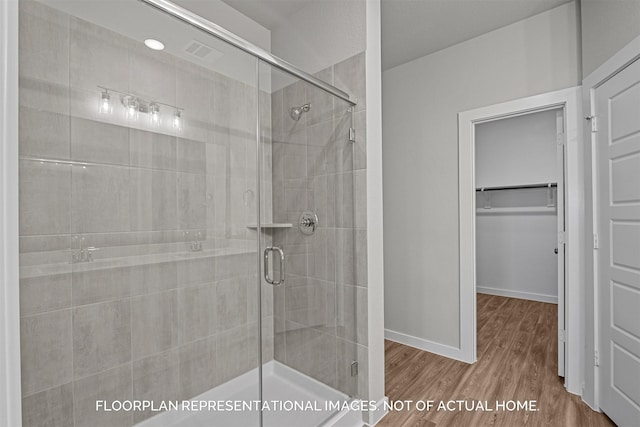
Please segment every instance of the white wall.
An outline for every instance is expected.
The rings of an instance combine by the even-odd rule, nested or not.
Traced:
[[[603,63],[635,38],[640,36],[640,0],[581,0],[581,7],[583,76],[587,76]]]
[[[479,124],[475,129],[476,146],[475,159],[475,171],[476,187],[483,187],[545,183],[557,182],[556,110],[550,110],[531,114]]]
[[[554,251],[557,246],[557,208],[547,208],[548,189],[526,189],[477,193],[476,230],[476,284],[478,292],[557,303],[557,276],[558,258]],[[557,182],[556,109],[479,124],[475,130],[475,168],[476,187],[484,187]],[[503,207],[517,208],[518,212],[500,212]],[[490,202],[491,209],[484,209],[485,196]],[[556,202],[556,190],[552,189],[552,202]]]
[[[385,328],[417,338],[422,341],[459,347],[459,284],[457,112],[577,85],[580,80],[579,71],[577,21],[575,3],[569,3],[562,6],[389,70],[383,73],[383,155],[385,239]]]
[[[366,2],[361,0],[333,0],[331,1],[314,1],[289,17],[285,23],[272,31],[272,53],[309,73],[315,73],[331,65],[351,57],[365,50],[367,45],[366,38]]]
[[[547,202],[547,189],[495,191],[491,196],[492,209],[483,209],[481,200],[477,201],[476,226],[476,284],[478,292],[548,302],[557,303],[558,270],[558,256],[553,252],[557,245],[557,209],[551,208],[544,212],[536,212],[531,208],[545,207]],[[518,208],[519,213],[500,213],[500,207]]]

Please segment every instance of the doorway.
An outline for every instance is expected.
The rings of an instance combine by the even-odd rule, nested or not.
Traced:
[[[476,289],[478,293],[552,304],[556,306],[558,339],[557,359],[558,375],[564,377],[565,352],[563,334],[565,327],[564,307],[565,267],[564,232],[565,228],[564,205],[564,148],[564,107],[559,107],[486,121],[475,125],[475,184],[476,190],[475,231],[476,253]],[[477,308],[477,317],[482,318],[486,313]]]
[[[579,341],[578,289],[580,281],[579,251],[580,243],[579,223],[582,215],[576,200],[580,200],[582,191],[578,165],[581,157],[578,141],[579,88],[572,88],[459,113],[459,159],[460,233],[461,351],[466,362],[474,363],[477,357],[477,324],[476,291],[500,293],[505,296],[530,298],[538,294],[538,300],[558,303],[558,374],[565,377],[565,387],[574,393],[579,393],[578,355]],[[490,269],[478,266],[479,245],[493,245],[497,242],[476,237],[487,224],[495,226],[511,215],[511,228],[530,217],[546,225],[545,232],[536,237],[543,247],[551,239],[550,255],[557,258],[557,266],[547,268],[555,273],[556,294],[518,289],[513,293],[497,290],[500,286],[479,282],[491,279]],[[530,152],[518,160],[509,161],[500,178],[499,167],[481,169],[490,171],[483,177],[478,177],[477,156],[490,160],[499,157],[494,147],[485,154],[478,144],[486,131],[500,123],[525,122],[537,115],[552,117],[553,133],[555,137],[547,146],[547,175],[540,175],[540,167],[530,167],[537,161]],[[524,256],[520,261],[520,277],[524,277],[522,267],[530,268],[534,258]],[[509,249],[509,242],[502,241],[503,253],[514,254],[513,246]],[[513,175],[512,183],[502,180],[505,170]],[[521,153],[522,147],[504,145],[502,148]],[[555,156],[549,162],[549,149]],[[476,219],[479,210],[482,217],[481,222]],[[554,231],[549,225],[550,221],[556,226]],[[483,257],[491,251],[482,250]],[[496,263],[495,252],[490,254]],[[535,248],[524,248],[525,253]],[[546,240],[538,238],[546,234]],[[511,133],[518,135],[512,128]]]

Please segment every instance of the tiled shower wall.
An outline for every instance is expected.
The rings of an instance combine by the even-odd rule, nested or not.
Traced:
[[[272,97],[273,171],[273,213],[275,222],[297,224],[303,211],[315,211],[319,220],[319,227],[313,235],[304,235],[296,227],[275,231],[274,244],[283,248],[287,256],[287,280],[284,286],[276,289],[274,297],[275,356],[277,360],[350,395],[366,399],[368,395],[367,348],[366,169],[365,102],[365,54],[361,53],[315,74],[319,78],[357,97],[358,105],[351,111],[346,103],[300,80],[273,93]],[[297,122],[290,117],[289,109],[310,102],[310,110]],[[356,144],[348,143],[348,130],[352,125],[356,130]],[[358,377],[351,377],[351,364],[354,360],[359,363]]]
[[[152,52],[138,42],[35,2],[20,0],[20,264],[22,383],[24,425],[88,426],[107,425],[127,426],[146,418],[150,413],[95,412],[95,399],[187,399],[257,366],[256,235],[245,227],[256,220],[255,147],[256,88],[161,52]],[[97,112],[100,85],[184,108],[182,131],[174,131],[166,124],[154,129],[141,116],[136,122],[124,119],[117,95],[113,94],[114,114],[104,117]],[[272,303],[269,286],[264,288],[264,360],[273,357]],[[261,111],[267,141],[271,122],[269,94],[260,93]],[[70,263],[79,246],[97,248],[93,262]],[[262,183],[270,213],[270,171]],[[191,243],[199,232],[204,251],[190,252]]]

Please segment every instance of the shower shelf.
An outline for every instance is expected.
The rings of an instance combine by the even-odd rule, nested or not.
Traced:
[[[292,228],[292,224],[290,223],[267,223],[259,225],[262,229],[269,228]],[[246,226],[248,227],[246,228],[253,229],[257,229],[257,224],[250,224]]]

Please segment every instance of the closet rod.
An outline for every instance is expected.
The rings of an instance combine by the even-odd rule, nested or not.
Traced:
[[[504,186],[486,187],[476,188],[476,191],[493,191],[502,190],[523,189],[542,188],[557,187],[557,183],[545,183],[543,184],[534,184],[524,185]]]

